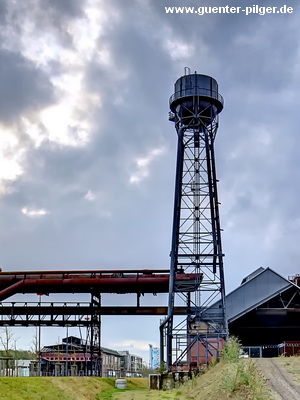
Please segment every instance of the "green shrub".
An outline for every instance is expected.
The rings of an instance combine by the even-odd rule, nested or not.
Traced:
[[[259,374],[255,365],[252,360],[240,360],[236,363],[232,363],[229,368],[226,375],[223,379],[222,386],[223,391],[231,393],[243,390],[249,393],[249,398],[256,399],[260,399],[263,393],[264,386],[264,382]]]
[[[255,363],[249,359],[241,359],[240,354],[242,353],[241,344],[236,337],[231,337],[225,344],[222,353],[221,361],[227,363],[226,375],[222,378],[221,390],[228,393],[241,392],[250,399],[259,399],[266,398],[263,396],[264,388],[264,382],[257,370]]]
[[[162,374],[164,374],[165,373],[167,369],[166,366],[166,364],[163,360],[159,365],[157,369],[156,368],[157,373]]]
[[[228,341],[226,342],[222,351],[222,359],[227,362],[236,362],[239,360],[241,352],[241,344],[237,338],[235,337],[230,337]]]

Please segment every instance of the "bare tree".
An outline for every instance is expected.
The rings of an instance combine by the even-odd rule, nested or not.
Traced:
[[[6,361],[6,375],[8,375],[9,363],[9,351],[12,350],[13,345],[14,341],[14,336],[15,336],[12,330],[7,327],[4,327],[1,332],[0,341],[3,347],[5,353]]]
[[[31,352],[35,354],[36,361],[38,359],[39,349],[39,341],[38,328],[36,328],[36,330],[31,342],[31,346],[30,348]]]
[[[8,358],[9,353],[9,349],[10,351],[13,347],[14,339],[15,335],[12,331],[12,330],[7,327],[4,327],[2,330],[0,338],[1,343],[5,352],[5,354]]]

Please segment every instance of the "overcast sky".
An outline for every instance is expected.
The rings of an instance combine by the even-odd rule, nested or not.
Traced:
[[[247,15],[243,14],[224,15],[166,14],[164,6],[254,5],[252,0],[0,0],[0,266],[6,271],[38,269],[168,268],[171,238],[176,148],[176,136],[174,125],[168,121],[168,101],[177,78],[183,74],[185,66],[216,78],[225,101],[215,145],[216,149],[221,221],[227,291],[234,289],[246,275],[261,266],[272,268],[284,276],[299,273],[300,197],[299,119],[300,75],[300,18],[298,2],[294,0],[257,0],[259,6],[293,6],[295,11],[290,14]],[[119,349],[128,349],[147,358],[147,343],[159,344],[159,318],[107,318],[103,319],[103,346]],[[43,334],[44,345],[58,337],[49,327]],[[119,298],[106,298],[107,303],[120,304]]]

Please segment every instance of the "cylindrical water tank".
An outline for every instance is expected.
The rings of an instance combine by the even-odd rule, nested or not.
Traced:
[[[217,81],[213,78],[209,76],[195,73],[182,76],[175,83],[174,93],[170,99],[170,108],[173,113],[178,115],[186,124],[191,123],[192,120],[199,117],[202,118],[207,119],[206,124],[211,122],[209,121],[222,111],[223,107],[223,97],[219,94]]]

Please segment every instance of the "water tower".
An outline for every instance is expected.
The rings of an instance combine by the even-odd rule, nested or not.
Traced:
[[[176,81],[174,93],[170,99],[170,110],[169,119],[175,123],[178,140],[172,237],[168,315],[161,325],[161,361],[165,361],[163,348],[166,347],[166,361],[169,371],[192,369],[198,368],[209,361],[211,357],[218,356],[227,335],[227,325],[225,307],[225,291],[222,248],[214,148],[214,143],[218,126],[218,114],[223,110],[223,97],[219,94],[217,81],[210,76],[192,73],[186,67],[185,74]],[[182,272],[195,275],[194,283],[177,281],[177,275]],[[183,318],[175,315],[176,305],[185,306],[187,315]]]

